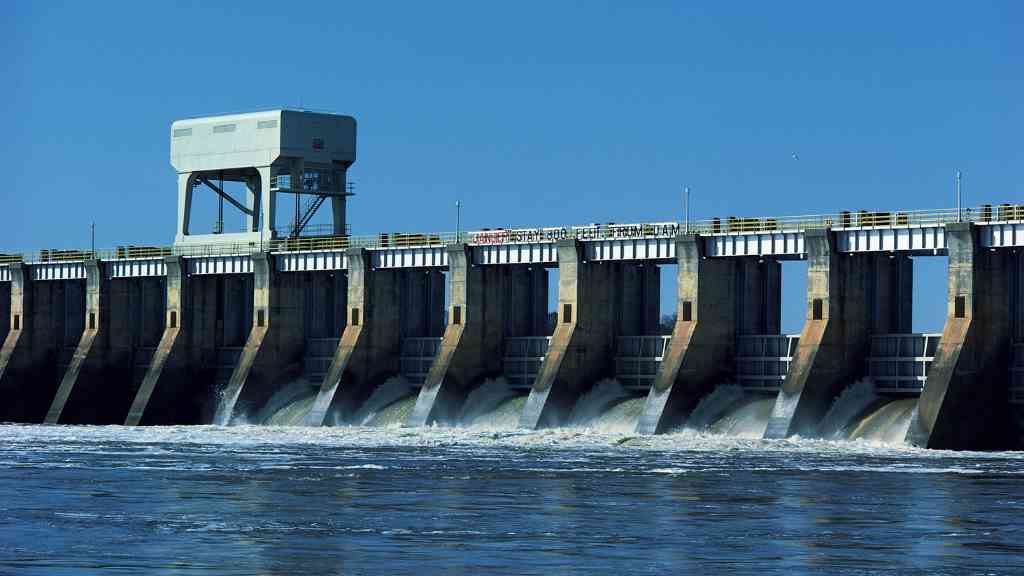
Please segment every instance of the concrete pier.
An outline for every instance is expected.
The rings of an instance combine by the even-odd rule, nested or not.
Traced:
[[[372,269],[369,253],[364,249],[350,249],[345,253],[348,260],[347,322],[312,409],[306,419],[307,425],[319,426],[329,422],[328,415],[335,414],[343,419],[352,415],[383,381],[398,374],[401,341],[403,337],[423,337],[441,334],[444,313],[443,278],[439,272],[413,269]]]
[[[805,231],[805,246],[808,262],[808,283],[807,312],[796,353],[776,400],[765,434],[765,438],[778,438],[813,432],[833,401],[843,389],[865,374],[865,362],[871,334],[908,332],[911,326],[912,264],[907,256],[880,254],[842,254],[837,251],[835,235],[828,229]]]
[[[629,334],[654,334],[657,326],[657,309],[646,301],[653,297],[656,303],[657,281],[644,282],[645,273],[635,270],[638,264],[623,262],[588,262],[584,260],[582,247],[577,241],[563,240],[557,242],[559,274],[559,297],[557,311],[557,323],[541,368],[521,415],[520,427],[530,429],[556,425],[565,419],[579,395],[601,378],[613,374],[615,336]],[[655,269],[645,272],[657,278]]]
[[[163,278],[108,279],[102,263],[93,260],[86,262],[85,328],[48,411],[45,423],[118,424],[123,422],[135,394],[133,371],[136,361],[143,361],[144,349],[154,345],[163,329]]]
[[[169,257],[164,260],[167,271],[164,328],[148,368],[137,391],[125,421],[128,425],[179,424],[200,424],[213,422],[220,399],[217,374],[225,373],[221,381],[225,386],[238,363],[241,348],[253,319],[253,283],[251,277],[243,274],[203,275],[188,276],[185,261],[176,257]]]
[[[709,393],[729,368],[735,342],[737,308],[736,301],[736,263],[732,260],[705,258],[702,253],[702,244],[698,236],[681,237],[675,244],[678,265],[677,288],[677,317],[670,342],[638,422],[637,432],[647,434],[662,433],[680,424],[703,396]],[[753,322],[755,308],[750,308],[748,318]],[[747,279],[753,282],[753,274]]]
[[[10,329],[11,317],[11,282],[0,283],[0,344],[4,341]]]
[[[1000,449],[1013,447],[1013,434],[1009,419],[1008,392],[1012,323],[1015,314],[1011,290],[1016,253],[1009,251],[992,251],[979,247],[977,228],[968,222],[946,225],[946,241],[949,254],[948,298],[945,326],[907,435],[908,442],[921,447],[945,449]]]
[[[304,274],[282,274],[275,271],[273,256],[268,252],[253,253],[254,288],[253,323],[238,362],[224,391],[213,422],[224,425],[230,424],[236,414],[252,414],[263,406],[277,388],[297,377],[301,371],[300,359],[304,344],[305,295]]]
[[[78,343],[84,327],[85,289],[82,280],[66,281],[32,281],[29,267],[20,263],[11,264],[10,328],[0,352],[0,390],[5,400],[0,407],[0,421],[38,423],[43,421],[58,389],[63,372],[62,368],[72,346]]]
[[[188,350],[184,325],[188,322],[185,303],[188,292],[188,278],[185,272],[183,259],[179,257],[168,257],[164,260],[166,271],[165,327],[148,369],[136,394],[124,423],[130,426],[161,423],[168,424],[183,416],[182,411],[175,409],[174,389],[182,387],[189,380],[188,367]]]
[[[415,407],[406,422],[407,426],[423,426],[438,421],[450,421],[456,417],[471,387],[485,377],[498,377],[501,372],[505,337],[532,335],[541,328],[547,305],[546,271],[542,268],[479,266],[472,266],[470,250],[464,245],[448,247],[448,256],[451,293],[446,327],[440,349],[420,390]]]

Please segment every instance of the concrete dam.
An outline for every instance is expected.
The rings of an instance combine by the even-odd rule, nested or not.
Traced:
[[[345,209],[352,194],[345,174],[356,158],[356,124],[351,117],[289,110],[182,120],[171,125],[171,162],[179,177],[176,239],[171,247],[122,246],[108,250],[44,250],[30,254],[0,254],[0,421],[123,425],[282,423],[314,426],[387,420],[404,426],[455,425],[489,414],[524,430],[563,425],[614,412],[627,429],[650,435],[688,427],[764,437],[871,437],[870,427],[917,446],[944,449],[1022,449],[1024,440],[1024,205],[1010,203],[944,210],[892,212],[844,211],[822,216],[759,218],[423,233],[349,234]],[[948,256],[948,304],[941,334],[913,334],[910,322],[915,259]],[[781,332],[781,265],[790,259],[807,262],[806,317],[799,335]],[[669,334],[658,327],[663,266],[676,270],[676,317]],[[198,233],[193,220],[202,196],[216,199],[218,216],[212,233]],[[241,214],[243,230],[224,230],[224,209]],[[331,214],[328,226],[310,224],[321,208]],[[557,273],[557,295],[549,294],[550,273]]]

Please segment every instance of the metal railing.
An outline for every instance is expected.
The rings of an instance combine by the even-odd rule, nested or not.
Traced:
[[[400,374],[410,383],[419,385],[423,383],[440,348],[443,339],[439,337],[412,337],[402,339],[400,359]]]
[[[671,339],[671,335],[658,335],[656,336],[625,336],[617,338],[617,344],[615,362],[616,377],[625,388],[645,390],[649,389],[655,378],[666,353]]]
[[[741,335],[736,338],[735,375],[737,384],[747,389],[770,391],[777,391],[785,379],[799,343],[799,335],[771,334],[773,335]]]
[[[543,363],[551,340],[550,336],[529,337],[505,337],[505,348],[503,360],[503,372],[508,385],[512,388],[528,388],[532,387]]]
[[[934,358],[941,334],[886,334],[872,335],[870,353],[868,360],[868,375],[875,384],[876,391],[884,393],[899,394],[919,394],[925,384],[929,368]]]
[[[283,252],[297,251],[340,250],[357,247],[374,250],[445,246],[462,242],[478,246],[510,244],[532,244],[549,243],[563,239],[587,241],[668,238],[676,237],[683,229],[679,222],[632,224],[594,224],[583,226],[522,229],[489,229],[457,233],[422,233],[392,232],[367,236],[331,235],[333,228],[315,228],[328,234],[275,239],[263,242],[219,243],[165,247],[125,246],[100,250],[42,250],[32,253],[0,254],[0,265],[16,262],[46,262],[79,261],[92,258],[107,260],[175,256],[192,257],[249,254],[258,251]],[[763,232],[797,232],[809,229],[841,229],[937,226],[955,222],[993,223],[998,222],[1024,221],[1024,205],[999,204],[973,208],[896,212],[849,211],[823,215],[759,218],[717,218],[689,223],[689,233],[705,235]]]

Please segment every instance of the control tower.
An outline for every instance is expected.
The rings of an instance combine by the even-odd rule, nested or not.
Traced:
[[[171,132],[171,162],[178,174],[178,215],[175,245],[223,243],[255,243],[301,235],[319,208],[329,199],[332,218],[331,234],[346,235],[346,200],[350,193],[346,184],[346,174],[356,157],[356,121],[349,116],[289,110],[272,111],[181,120],[173,122]],[[218,217],[212,230],[194,230],[191,225],[193,220],[193,201],[197,194],[214,194],[218,203]],[[224,231],[224,208],[245,214],[244,229],[240,231]],[[290,195],[292,201],[278,219],[278,194]],[[240,197],[234,196],[224,183],[242,183]]]

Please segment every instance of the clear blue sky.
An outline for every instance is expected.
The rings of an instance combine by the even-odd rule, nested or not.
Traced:
[[[171,243],[174,229],[176,181],[168,160],[169,125],[175,118],[299,105],[350,114],[359,119],[358,159],[350,174],[358,193],[349,206],[354,233],[454,229],[454,200],[463,199],[466,228],[678,219],[682,184],[693,187],[695,217],[948,207],[952,204],[951,173],[956,166],[966,171],[969,203],[1024,200],[1024,5],[1017,3],[868,2],[639,3],[595,2],[333,3],[302,7],[297,3],[6,2],[0,22],[0,47],[3,51],[3,224],[0,251],[88,246],[90,221],[96,221],[98,245]],[[941,327],[943,270],[933,264],[921,267],[931,289],[914,307],[927,328]],[[787,273],[785,324],[799,329],[803,294]]]

